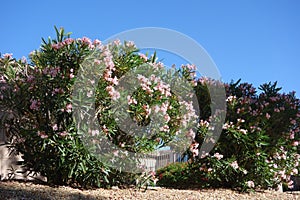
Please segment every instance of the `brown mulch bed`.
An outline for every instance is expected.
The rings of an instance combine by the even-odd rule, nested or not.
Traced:
[[[64,199],[68,200],[83,199],[92,199],[90,200],[102,199],[106,200],[111,199],[133,199],[144,200],[148,199],[150,200],[154,199],[161,200],[167,199],[190,200],[209,199],[213,200],[220,199],[229,199],[233,200],[248,199],[268,199],[287,200],[300,199],[300,192],[283,192],[283,193],[272,191],[265,191],[246,193],[238,193],[238,192],[226,189],[208,190],[199,189],[197,190],[181,190],[177,189],[153,188],[149,189],[145,192],[133,189],[117,189],[119,188],[107,189],[81,190],[63,186],[55,187],[30,182],[9,181],[0,181],[0,200],[27,200],[31,199],[48,200]]]

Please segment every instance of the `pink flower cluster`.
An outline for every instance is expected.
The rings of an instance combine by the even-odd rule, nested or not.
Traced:
[[[41,102],[40,101],[35,99],[31,99],[30,102],[31,102],[30,109],[33,110],[39,110],[40,106],[41,106]]]
[[[37,135],[43,139],[48,138],[48,135],[44,132],[46,131],[39,131],[38,130]]]
[[[115,89],[113,86],[108,86],[107,85],[106,90],[109,94],[112,99],[112,100],[116,100],[120,98],[120,93],[116,90]]]
[[[218,153],[216,153],[212,156],[218,159],[216,160],[219,160],[223,158],[223,155]]]
[[[128,105],[135,104],[136,106],[137,102],[136,99],[132,98],[129,94],[127,97]]]
[[[254,188],[255,186],[254,182],[252,181],[247,181],[246,184],[249,188]]]
[[[179,101],[179,103],[180,103],[183,115],[181,117],[181,122],[184,127],[188,127],[188,126],[190,123],[196,121],[198,117],[195,110],[193,105],[193,101],[188,101],[190,102],[184,101]]]
[[[198,146],[199,148],[199,143],[198,143],[195,141],[194,140],[190,146],[190,150],[192,153],[193,157],[197,157],[199,155],[199,151]]]
[[[72,111],[72,104],[70,102],[68,105],[67,103],[65,110],[67,113],[71,113]]]
[[[5,53],[4,55],[3,53],[3,58],[5,59],[9,59],[7,60],[12,59],[13,54],[11,53]]]
[[[237,162],[238,161],[233,161],[230,165],[232,168],[237,169],[239,168],[239,166]]]

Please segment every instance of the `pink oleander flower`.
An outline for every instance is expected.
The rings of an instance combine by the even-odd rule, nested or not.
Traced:
[[[100,46],[102,44],[100,40],[96,39],[93,41],[93,45],[98,46]]]
[[[239,166],[237,162],[238,161],[235,161],[231,163],[230,166],[235,169],[238,169],[239,167]]]
[[[63,44],[61,43],[55,43],[51,45],[52,48],[56,50],[58,50],[62,48],[63,46]]]
[[[294,125],[296,124],[296,120],[293,119],[293,121],[292,119],[290,123]]]
[[[3,53],[3,58],[8,59],[12,59],[13,54],[11,53],[5,53],[4,55]]]
[[[252,181],[247,181],[246,183],[249,188],[254,188],[255,186],[254,182]]]
[[[68,134],[68,132],[64,131],[62,132],[60,132],[59,135],[63,137],[67,136]]]
[[[240,132],[245,135],[247,134],[247,130],[243,129],[240,129]]]
[[[274,112],[280,113],[279,112],[281,111],[277,108],[274,108]]]
[[[87,97],[92,97],[93,93],[92,89],[91,91],[88,91],[87,93]]]
[[[65,91],[61,88],[56,88],[52,91],[52,95],[59,94],[63,94],[64,92]]]
[[[202,166],[198,169],[201,171],[206,171],[206,167],[204,166]]]
[[[120,98],[120,93],[118,91],[117,92],[113,86],[108,86],[107,85],[106,90],[109,94],[112,99],[112,100],[116,100]]]
[[[120,151],[117,150],[113,151],[114,156],[119,156],[119,152]]]
[[[166,115],[165,113],[164,118],[166,122],[169,122],[171,118],[170,117],[167,113]]]
[[[241,118],[237,119],[237,122],[240,123],[244,123],[246,121],[243,119],[239,119]]]
[[[186,133],[186,136],[193,138],[195,138],[195,134],[196,135],[194,131],[192,129],[188,129],[190,130]]]
[[[52,68],[48,70],[47,73],[49,72],[49,73],[53,78],[56,77],[59,71],[59,68]]]
[[[57,131],[58,129],[57,123],[56,125],[55,123],[52,127],[53,131]]]
[[[30,100],[31,102],[30,109],[35,110],[39,110],[41,104],[39,100]]]
[[[125,46],[128,47],[135,47],[135,45],[133,41],[127,41],[126,43],[125,41]]]
[[[72,104],[67,104],[66,107],[66,112],[71,113],[72,111]]]
[[[91,39],[87,38],[89,37],[84,37],[80,40],[84,43],[90,45],[92,44]]]
[[[160,106],[156,105],[152,107],[152,110],[156,113],[158,113],[160,110]]]
[[[191,66],[191,64],[187,64],[186,67],[187,69],[192,70],[196,70],[196,66],[192,64]]]
[[[299,142],[298,141],[294,141],[292,144],[292,146],[298,146],[299,144]]]
[[[193,157],[197,157],[199,155],[199,151],[198,146],[199,148],[199,143],[198,143],[195,141],[194,140],[190,146],[190,151],[192,152],[193,156]]]
[[[63,44],[68,45],[72,44],[74,41],[74,39],[70,38],[68,38],[64,40],[63,43]]]
[[[0,77],[0,83],[6,83],[6,80],[4,76],[2,74]]]
[[[96,65],[100,65],[101,63],[102,62],[98,59],[94,59],[94,64]]]
[[[281,156],[282,159],[285,160],[286,160],[287,157],[285,153],[282,153]]]
[[[223,158],[223,155],[218,153],[216,153],[212,156],[218,159],[219,160]]]
[[[128,105],[135,104],[136,106],[137,102],[137,101],[129,95],[127,97]]]
[[[146,61],[148,60],[147,56],[141,53],[139,53],[139,56]]]
[[[118,38],[117,40],[114,40],[113,43],[117,46],[118,46],[122,43],[121,42]]]
[[[231,96],[227,97],[226,101],[231,103],[232,102],[235,100],[236,100],[236,96]]]
[[[164,102],[164,104],[163,102],[160,108],[160,111],[164,114],[166,114],[169,106],[169,103],[168,102]]]
[[[47,75],[49,70],[48,68],[44,68],[42,72],[44,75]]]
[[[199,123],[200,126],[203,127],[209,127],[209,122],[205,120],[203,120],[201,119]]]
[[[116,76],[113,78],[108,78],[106,79],[107,81],[113,83],[111,84],[118,85],[119,83],[119,81],[117,77]]]
[[[70,78],[71,79],[75,77],[74,73],[73,75],[74,70],[72,69],[70,69],[69,79]]]
[[[226,130],[231,127],[228,123],[224,123],[226,124],[223,124],[222,129]]]
[[[169,126],[168,125],[164,125],[164,126],[160,128],[160,131],[165,132],[169,132]]]
[[[192,86],[196,87],[197,85],[197,81],[193,80],[192,79],[191,84]]]
[[[22,56],[21,61],[24,65],[25,64],[27,63],[27,58],[24,56]]]
[[[99,130],[92,130],[91,133],[92,136],[96,136],[99,135]]]
[[[288,184],[288,188],[292,189],[293,187],[294,189],[294,184],[293,180],[291,180],[286,184]]]
[[[48,135],[44,132],[46,131],[38,131],[37,135],[43,139],[48,138]]]
[[[289,137],[291,140],[294,139],[295,134],[292,132]]]
[[[141,107],[145,110],[146,114],[146,118],[147,117],[151,114],[151,108],[150,110],[149,105],[146,104]]]
[[[266,113],[266,118],[269,119],[270,119],[271,115],[270,117],[270,114]]]
[[[102,128],[102,129],[106,135],[108,134],[109,130],[106,126],[107,125],[103,125]]]
[[[298,169],[294,168],[292,171],[293,175],[295,174],[296,176],[298,173]]]

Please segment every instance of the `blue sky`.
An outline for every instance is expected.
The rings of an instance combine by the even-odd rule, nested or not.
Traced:
[[[202,45],[217,65],[222,77],[223,81],[228,82],[242,78],[242,80],[251,83],[255,86],[271,81],[278,81],[278,85],[283,87],[283,91],[288,92],[294,90],[300,96],[300,1],[294,0],[249,0],[223,1],[209,0],[205,1],[199,0],[181,1],[171,0],[133,1],[110,0],[105,1],[87,0],[83,1],[75,0],[70,1],[66,0],[40,1],[35,0],[27,1],[2,1],[1,8],[0,53],[13,53],[14,57],[20,58],[27,55],[33,50],[39,48],[42,37],[47,38],[48,36],[55,37],[54,26],[63,27],[68,31],[72,32],[74,38],[86,36],[95,39],[104,40],[117,33],[131,29],[145,27],[161,27],[176,30],[192,38]],[[165,58],[168,64],[174,62]],[[178,60],[174,59],[175,64],[179,65]]]

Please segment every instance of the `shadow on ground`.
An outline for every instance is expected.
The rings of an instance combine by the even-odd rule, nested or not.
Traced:
[[[58,200],[62,199],[67,200],[97,200],[106,200],[110,198],[105,197],[97,196],[97,198],[91,195],[81,193],[80,190],[77,192],[70,192],[66,189],[67,190],[63,190],[55,187],[46,186],[42,187],[39,187],[33,183],[31,183],[26,187],[23,188],[15,187],[11,184],[5,184],[9,182],[4,181],[0,181],[0,199],[3,200]]]

